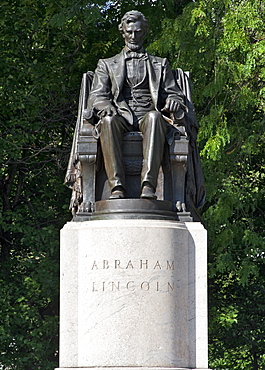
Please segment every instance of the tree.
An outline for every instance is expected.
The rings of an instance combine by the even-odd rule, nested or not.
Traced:
[[[101,18],[100,9],[85,2],[74,4],[70,1],[60,1],[56,2],[23,0],[2,3],[1,21],[2,49],[0,58],[1,72],[1,133],[0,140],[2,165],[0,175],[1,198],[0,202],[1,216],[0,234],[1,244],[1,270],[0,274],[1,296],[0,314],[1,318],[0,361],[3,368],[21,369],[50,369],[57,366],[58,356],[58,312],[59,230],[70,217],[68,211],[69,191],[62,185],[74,126],[80,80],[86,63],[90,69],[93,64],[93,57],[84,49],[96,40],[97,35],[94,25]],[[82,47],[85,52],[77,54]],[[91,65],[84,60],[90,60]]]
[[[150,46],[149,50],[162,55],[166,53],[174,66],[191,71],[194,88],[194,99],[200,124],[199,138],[208,194],[203,216],[207,224],[209,236],[210,308],[210,332],[211,366],[216,369],[258,369],[264,366],[264,306],[262,295],[264,288],[264,175],[264,59],[265,43],[263,22],[264,16],[264,4],[259,1],[226,1],[215,0],[211,1],[197,1],[186,6],[182,14],[174,20],[164,19],[164,31],[161,37]]]

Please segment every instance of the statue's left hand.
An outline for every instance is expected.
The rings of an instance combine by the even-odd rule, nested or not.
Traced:
[[[176,112],[180,109],[180,105],[178,101],[174,99],[170,98],[167,98],[166,101],[165,106],[162,110],[162,111],[166,111],[171,113]]]

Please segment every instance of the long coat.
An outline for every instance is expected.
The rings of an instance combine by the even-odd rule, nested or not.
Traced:
[[[125,118],[130,124],[133,124],[132,114],[122,95],[122,90],[126,76],[125,53],[123,49],[122,52],[108,59],[103,59],[99,60],[95,73],[91,90],[88,101],[88,108],[99,113],[104,110],[110,105],[115,106],[119,114]],[[177,85],[174,78],[167,59],[154,56],[146,53],[146,59],[150,93],[156,110],[160,111],[165,105],[165,101],[168,97],[179,101],[180,105],[183,105],[184,99],[183,94]]]

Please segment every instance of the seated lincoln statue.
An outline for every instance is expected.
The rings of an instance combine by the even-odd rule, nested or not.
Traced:
[[[155,194],[158,174],[164,151],[165,141],[169,124],[163,116],[163,112],[176,113],[182,109],[186,109],[182,93],[176,84],[167,60],[148,54],[143,47],[144,38],[148,29],[147,21],[143,14],[137,11],[130,11],[123,16],[119,27],[125,42],[125,46],[121,53],[108,59],[102,59],[98,63],[89,97],[88,104],[100,118],[99,126],[101,146],[104,159],[105,167],[111,190],[111,194],[109,199],[124,198],[126,194],[125,176],[123,163],[122,144],[124,133],[132,131],[142,131],[143,143],[143,165],[141,175],[141,198],[157,199]]]
[[[79,113],[65,183],[73,189],[71,207],[73,215],[79,214],[89,218],[102,200],[110,200],[108,207],[132,206],[128,199],[139,199],[133,203],[140,207],[152,204],[157,206],[171,202],[173,212],[194,212],[203,205],[205,194],[204,184],[196,141],[198,126],[191,98],[191,92],[188,74],[180,69],[172,71],[166,58],[157,57],[147,53],[143,47],[144,38],[148,30],[148,24],[144,14],[134,10],[126,13],[122,18],[119,28],[126,44],[120,53],[110,58],[99,60],[96,71],[84,73],[80,94]],[[135,173],[130,177],[126,168],[130,162],[136,162],[134,158],[140,158],[140,164],[137,168],[137,182]],[[104,182],[99,169],[104,167]],[[128,151],[133,156],[133,160],[127,158]],[[118,203],[112,200],[123,200]]]

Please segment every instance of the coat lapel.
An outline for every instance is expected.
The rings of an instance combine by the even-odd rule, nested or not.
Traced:
[[[125,61],[123,51],[122,52],[118,54],[114,57],[110,66],[112,70],[112,74],[111,78],[112,82],[112,92],[114,96],[115,100],[118,97],[120,93],[123,86],[124,81],[126,73],[125,72]]]
[[[162,69],[161,64],[156,58],[151,55],[148,55],[147,66],[148,73],[149,79],[149,83],[151,95],[156,108],[157,108],[158,99],[158,95],[161,77],[161,71]]]

